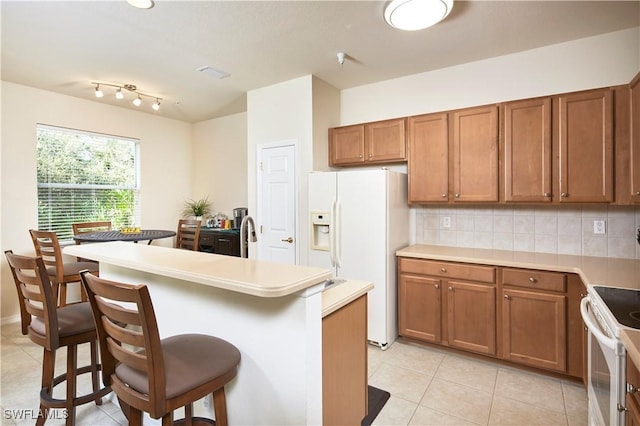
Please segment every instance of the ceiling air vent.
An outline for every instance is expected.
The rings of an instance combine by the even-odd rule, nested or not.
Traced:
[[[223,79],[230,76],[230,74],[226,72],[213,68],[209,66],[204,66],[197,69],[197,71],[199,71],[203,73],[211,76],[218,79]]]

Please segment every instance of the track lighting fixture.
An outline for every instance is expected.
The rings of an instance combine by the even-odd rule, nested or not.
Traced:
[[[92,82],[91,84],[95,85],[95,96],[101,99],[104,95],[104,92],[99,87],[104,86],[112,87],[116,88],[115,95],[115,99],[121,100],[125,98],[125,93],[122,89],[133,93],[137,96],[133,99],[132,103],[137,107],[142,106],[142,97],[146,97],[150,98],[155,99],[155,103],[152,104],[152,109],[157,112],[160,108],[160,102],[162,98],[156,96],[143,93],[137,91],[137,86],[130,84],[118,84],[99,82]]]

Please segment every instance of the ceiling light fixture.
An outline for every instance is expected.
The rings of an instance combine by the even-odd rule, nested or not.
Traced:
[[[450,13],[453,6],[453,0],[392,0],[385,9],[384,14],[385,21],[390,25],[395,28],[403,30],[412,31],[424,29],[434,25],[444,19]]]
[[[341,66],[344,64],[346,55],[345,54],[344,52],[338,52],[337,54],[337,58],[338,62]]]
[[[144,9],[148,9],[152,8],[155,4],[153,0],[126,0],[128,4],[137,8]]]
[[[158,111],[160,108],[160,102],[163,98],[153,95],[142,93],[137,90],[137,86],[132,84],[118,84],[99,82],[91,82],[91,84],[96,86],[96,97],[102,98],[104,95],[103,91],[99,88],[102,86],[115,87],[115,99],[121,100],[125,98],[125,93],[123,90],[131,92],[136,94],[136,98],[132,101],[135,106],[138,107],[142,104],[142,97],[146,97],[151,98],[156,100],[152,105],[153,110]]]

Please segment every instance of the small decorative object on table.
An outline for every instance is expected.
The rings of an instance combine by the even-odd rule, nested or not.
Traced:
[[[124,227],[120,229],[120,233],[125,234],[139,234],[141,231],[140,227]]]
[[[213,227],[216,228],[222,228],[225,226],[223,226],[228,217],[224,213],[220,212],[218,212],[213,218]]]

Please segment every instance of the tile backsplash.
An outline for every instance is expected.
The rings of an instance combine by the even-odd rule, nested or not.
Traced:
[[[623,258],[640,258],[640,246],[636,241],[636,232],[640,224],[640,208],[628,206],[497,206],[424,206],[414,208],[416,223],[415,239],[417,244],[427,244],[494,249]],[[604,221],[604,234],[594,233],[594,221]]]

